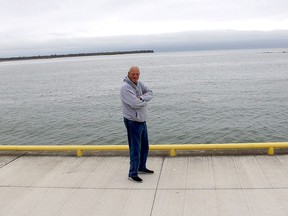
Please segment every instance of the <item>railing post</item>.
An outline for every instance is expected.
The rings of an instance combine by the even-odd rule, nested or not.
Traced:
[[[78,157],[82,157],[83,155],[83,151],[81,149],[77,149],[77,155]]]
[[[176,156],[176,150],[174,149],[170,149],[169,153],[171,157],[172,155],[172,157]]]
[[[268,155],[274,155],[274,147],[269,147],[268,150]]]

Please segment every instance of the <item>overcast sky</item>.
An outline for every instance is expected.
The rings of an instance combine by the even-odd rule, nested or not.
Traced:
[[[47,1],[41,0],[0,0],[0,57],[38,53],[61,52],[61,44],[63,44],[63,50],[69,46],[71,52],[75,47],[75,51],[81,51],[81,42],[86,42],[99,39],[97,44],[105,49],[106,38],[112,44],[111,38],[116,38],[119,36],[125,36],[131,39],[139,38],[140,35],[148,38],[152,35],[157,36],[164,33],[170,33],[213,30],[269,31],[278,30],[288,30],[288,0],[120,0],[51,0]],[[48,50],[47,44],[53,44],[54,49]],[[86,49],[82,46],[83,53]],[[129,39],[123,42],[129,43]],[[57,45],[58,50],[54,51]]]

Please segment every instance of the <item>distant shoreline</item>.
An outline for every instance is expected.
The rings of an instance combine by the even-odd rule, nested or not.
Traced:
[[[59,55],[53,54],[55,55],[31,56],[16,57],[0,58],[0,62],[7,61],[14,61],[25,60],[44,59],[62,58],[69,57],[77,57],[88,56],[92,56],[111,55],[116,55],[131,54],[150,53],[154,53],[154,50],[136,50],[134,51],[122,51],[106,52],[88,53],[69,54],[63,54]]]

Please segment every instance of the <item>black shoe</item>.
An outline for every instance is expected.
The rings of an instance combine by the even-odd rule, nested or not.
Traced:
[[[132,177],[128,177],[128,180],[138,183],[142,183],[143,181],[140,177],[136,176]]]
[[[137,171],[141,174],[154,174],[154,171],[150,170],[146,168],[142,170]]]

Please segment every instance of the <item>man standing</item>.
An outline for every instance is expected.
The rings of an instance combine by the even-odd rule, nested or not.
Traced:
[[[155,172],[146,168],[146,163],[147,159],[149,150],[149,145],[147,128],[146,124],[147,110],[147,106],[148,102],[153,98],[153,92],[149,88],[139,81],[140,72],[139,67],[133,65],[128,72],[128,76],[125,78],[120,92],[123,110],[124,122],[127,132],[129,146],[130,160],[130,167],[129,172],[128,179],[135,182],[141,183],[142,179],[138,175],[138,173],[147,174],[152,174]]]

